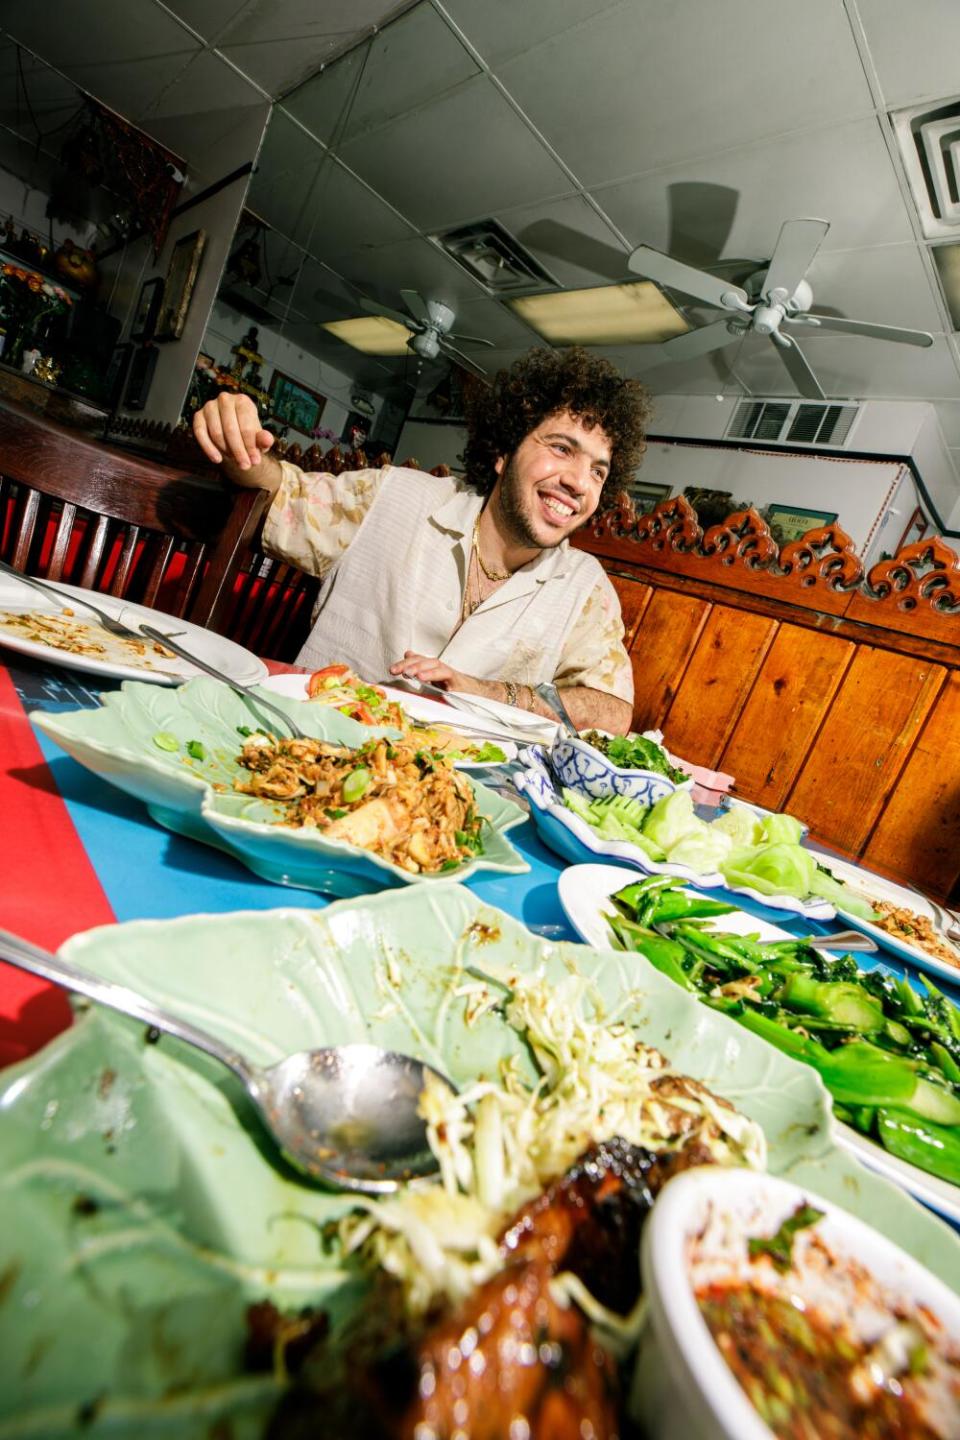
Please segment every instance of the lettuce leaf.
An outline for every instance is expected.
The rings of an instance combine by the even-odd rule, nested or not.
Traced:
[[[707,824],[695,815],[693,802],[689,790],[677,790],[657,801],[651,809],[643,825],[643,833],[669,854],[673,846],[686,835],[706,832]]]

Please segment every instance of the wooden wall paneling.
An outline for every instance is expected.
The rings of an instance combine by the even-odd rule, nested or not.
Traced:
[[[633,725],[635,729],[660,728],[693,653],[711,608],[707,601],[664,590],[655,592],[647,605],[630,649],[635,688]]]
[[[960,877],[960,672],[949,673],[914,748],[865,848],[863,861],[941,896],[948,897]]]
[[[809,824],[816,837],[854,854],[861,854],[874,825],[895,785],[948,672],[943,667],[864,645],[857,650],[817,738],[817,743],[803,766],[785,807]]]
[[[771,810],[780,810],[814,741],[855,651],[854,643],[784,622],[779,628],[720,760],[720,768],[736,777],[736,793]]]
[[[609,571],[608,576],[620,600],[625,632],[625,645],[628,650],[632,643],[653,591],[652,587],[632,576],[616,571]]]
[[[758,672],[776,634],[779,622],[722,605],[715,605],[707,620],[663,724],[667,744],[675,754],[709,768],[716,768],[752,688]]]

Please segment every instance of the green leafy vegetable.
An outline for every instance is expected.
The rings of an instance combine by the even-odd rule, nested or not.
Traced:
[[[766,1238],[751,1237],[748,1241],[748,1252],[751,1259],[768,1256],[779,1273],[788,1273],[792,1264],[792,1250],[794,1238],[800,1230],[813,1226],[823,1217],[825,1213],[805,1203],[797,1208],[781,1225],[773,1236]]]
[[[186,748],[188,755],[197,760],[202,761],[207,758],[207,753],[204,745],[199,740],[191,739],[186,744]]]
[[[658,875],[624,887],[611,897],[618,914],[607,917],[616,947],[641,954],[671,979],[787,1054],[818,1071],[842,1118],[899,1156],[953,1183],[960,1183],[960,1010],[926,977],[923,992],[883,970],[862,971],[852,956],[829,957],[806,940],[759,941],[755,936],[731,934],[712,929],[709,912],[696,913],[701,904],[720,904],[684,894],[681,881]],[[762,847],[769,872],[781,859],[769,852],[796,848],[782,844]]]
[[[672,765],[666,751],[654,741],[637,734],[625,736],[607,736],[597,731],[587,731],[582,737],[586,742],[602,752],[620,769],[638,769],[664,775],[676,783],[682,783],[687,777],[685,772]]]

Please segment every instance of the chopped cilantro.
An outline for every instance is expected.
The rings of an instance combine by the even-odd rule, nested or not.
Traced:
[[[768,1256],[779,1273],[786,1273],[791,1268],[793,1239],[796,1233],[817,1223],[825,1213],[805,1203],[798,1207],[781,1225],[777,1232],[771,1237],[750,1238],[748,1242],[748,1252],[751,1259],[756,1259],[764,1255]]]
[[[207,753],[204,745],[199,740],[191,739],[186,744],[187,753],[193,758],[197,760],[202,761],[207,758]]]

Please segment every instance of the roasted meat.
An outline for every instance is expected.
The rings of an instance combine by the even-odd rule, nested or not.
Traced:
[[[380,1313],[381,1339],[372,1348],[369,1334],[358,1342],[346,1362],[345,1385],[340,1385],[342,1409],[301,1392],[288,1398],[271,1433],[271,1440],[302,1440],[318,1435],[363,1440],[378,1435],[390,1440],[581,1440],[611,1440],[620,1435],[616,1363],[592,1336],[587,1320],[575,1305],[563,1306],[551,1294],[550,1279],[562,1271],[575,1273],[594,1296],[609,1308],[626,1315],[639,1297],[640,1279],[637,1259],[642,1225],[661,1186],[678,1170],[710,1160],[706,1150],[694,1142],[673,1153],[659,1155],[614,1139],[590,1148],[571,1169],[515,1215],[499,1238],[505,1267],[455,1310],[446,1312],[371,1363],[367,1358],[388,1331]],[[323,1388],[324,1362],[315,1356],[310,1368],[312,1385]]]

